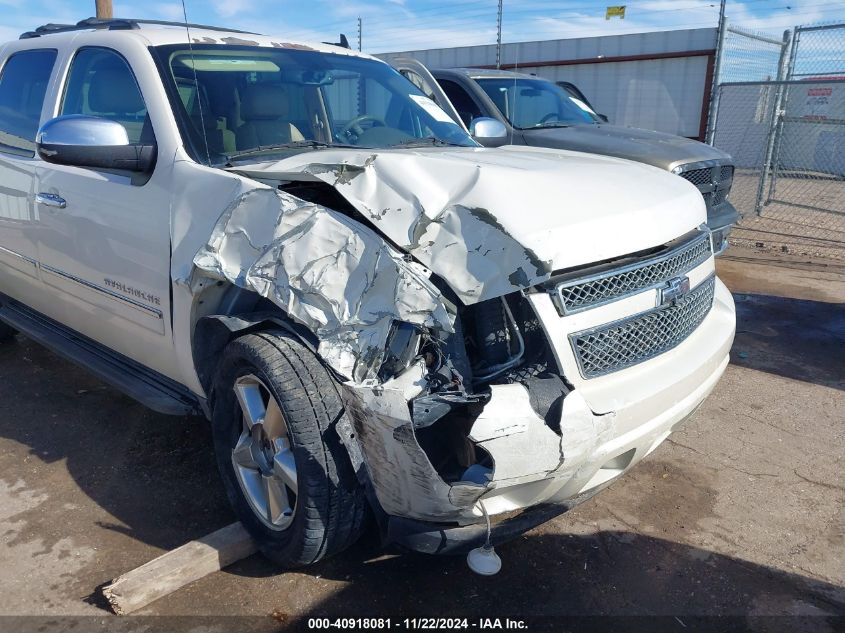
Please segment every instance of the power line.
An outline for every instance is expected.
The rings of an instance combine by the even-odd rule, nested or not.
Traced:
[[[407,12],[398,8],[390,11],[390,16],[382,7],[376,16],[361,15],[367,19],[368,27],[417,20],[422,13],[427,20],[441,18],[492,18],[497,5],[496,0],[476,0],[446,7],[428,7]],[[529,9],[508,6],[508,16],[513,18],[529,14],[543,14],[561,9],[561,2],[556,2],[546,5],[535,4]],[[688,4],[678,8],[668,9],[643,10],[637,13],[658,13],[711,8],[717,6],[711,1],[703,0],[695,4]],[[331,21],[320,21],[315,24],[316,28],[306,25],[298,25],[299,29],[322,30],[337,26],[352,26],[355,22],[355,18],[350,18]],[[587,10],[594,9],[603,16],[602,7],[594,1],[587,4],[566,3],[567,11],[582,9]],[[649,4],[649,0],[645,0],[641,3],[630,0],[626,6],[633,7]],[[462,7],[477,7],[465,11]],[[485,9],[476,5],[485,5]]]
[[[460,32],[467,45],[492,44],[498,39],[494,20],[495,0],[485,0],[461,3],[450,7],[428,7],[413,12],[415,17],[411,18],[404,12],[392,17],[383,12],[377,17],[367,19],[369,49],[383,51],[399,48],[407,51],[416,47],[408,41],[421,42],[418,46],[431,48],[437,46],[423,44],[407,26],[409,19],[413,20],[418,30],[430,29],[446,33]],[[597,3],[584,4],[576,2],[566,4],[563,12],[559,2],[545,6],[535,4],[530,8],[515,7],[507,11],[507,21],[503,26],[503,34],[524,41],[566,36],[583,32],[584,24],[571,28],[559,23],[569,19],[590,19],[578,9],[596,9]],[[713,27],[718,19],[718,4],[713,0],[660,9],[631,9],[640,6],[649,6],[647,2],[628,1],[630,19],[649,18],[686,11],[702,12],[712,8]],[[820,7],[833,8],[845,5],[842,1],[803,3],[799,0],[788,4],[766,7],[768,12],[786,9],[794,11],[795,19],[784,16],[782,20],[766,23],[760,28],[773,29],[783,26],[793,26],[802,10]],[[690,22],[688,18],[676,21],[632,26],[639,30],[667,30],[707,26],[702,21]],[[314,28],[303,25],[297,25],[311,32],[325,30],[330,24],[340,24],[351,29],[355,27],[354,19],[330,23],[322,22]],[[605,30],[606,35],[617,34],[628,25],[620,22]],[[771,2],[771,0],[744,0],[743,5],[761,2]],[[602,29],[590,28],[590,35],[599,35]],[[428,14],[424,18],[415,16],[422,13]],[[303,29],[302,34],[312,35]],[[474,30],[471,34],[465,32],[470,29]]]
[[[444,21],[452,25],[463,24],[471,24],[477,19],[478,23],[487,18],[492,19],[495,6],[491,0],[468,2],[446,8],[442,7],[430,7],[412,11],[410,16],[404,12],[389,16],[383,11],[377,16],[367,17],[368,28],[377,29],[382,26],[396,25],[395,29],[401,29],[403,37],[410,34],[406,25],[398,26],[411,20],[424,23],[428,21],[435,21],[441,27]],[[581,11],[597,10],[596,16],[601,15],[601,6],[594,1],[588,4],[570,3],[565,4],[565,11],[561,12],[562,5],[558,2],[544,6],[535,4],[531,8],[508,7],[508,22],[536,15],[548,15],[552,18],[580,17],[584,15]],[[627,3],[629,17],[636,18],[644,16],[653,16],[684,11],[696,11],[712,9],[715,22],[718,15],[718,2],[704,0],[704,1],[671,8],[653,9],[635,9],[640,5],[648,6],[648,2],[641,3],[631,0]],[[798,11],[807,8],[826,5],[804,4],[799,1],[773,7],[769,10],[790,9]],[[333,25],[353,26],[354,20],[350,19],[331,22],[320,22],[315,30],[322,30]],[[772,0],[744,0],[743,6],[759,2],[768,2]],[[485,4],[488,8],[471,8],[481,4]],[[426,13],[425,21],[418,16]],[[304,25],[299,25],[304,28],[311,28]],[[470,7],[467,11],[462,7]]]
[[[534,14],[560,13],[563,8],[568,14],[579,10],[595,12],[597,16],[604,16],[604,5],[594,2],[587,4],[553,2],[547,5],[533,3],[532,8],[522,8],[518,5],[514,6],[508,5],[507,10],[508,17],[517,17],[521,15]],[[718,4],[710,0],[701,1],[669,9],[651,9],[633,10],[641,4],[629,1],[626,5],[630,14],[661,13],[714,8],[718,10]],[[491,16],[494,8],[490,2],[490,9],[472,9],[468,11],[457,10],[453,7],[447,8],[440,7],[431,9],[436,15],[468,17],[473,16],[484,17]],[[381,22],[385,23],[395,21],[389,16],[383,14],[370,20],[375,23]],[[641,3],[647,6],[652,2],[646,1]],[[423,13],[422,9],[417,13]]]
[[[549,17],[578,17],[585,15],[577,10],[581,8],[599,8],[595,5],[584,6],[582,7],[566,4],[566,10],[561,11],[561,4],[557,2],[554,6],[557,11],[550,12],[551,7],[545,7],[526,9],[513,8],[508,10],[509,19],[532,15],[549,15]],[[706,2],[698,4],[666,9],[646,9],[633,11],[629,8],[627,14],[630,18],[634,18],[646,15],[659,15],[683,11],[691,11],[712,9],[713,18],[718,20],[719,3]],[[770,8],[773,10],[786,9],[800,9],[825,5],[807,4],[800,4],[794,2]],[[453,16],[458,15],[463,18],[467,18],[475,16],[482,17],[490,14],[477,12],[458,14],[453,11],[448,11],[444,15]],[[596,17],[603,17],[603,12],[597,10]],[[745,4],[755,2],[772,0],[749,0]],[[387,23],[391,21],[383,17],[380,22]]]
[[[462,25],[476,25],[488,18],[492,18],[491,12],[484,10],[474,10],[467,12],[459,12],[439,8],[434,14],[427,16],[425,21],[418,19],[417,24],[425,24],[430,20],[440,27],[446,24],[451,26]],[[367,19],[368,27],[378,29],[384,25],[379,32],[394,31],[401,34],[400,39],[412,35],[406,25],[399,25],[408,20],[408,16],[402,16],[392,18],[385,16],[379,18]],[[544,15],[549,14],[549,8],[536,8],[534,9],[515,9],[508,12],[508,17],[511,21],[531,15]],[[351,26],[355,22],[351,20],[339,21],[333,23],[320,22],[317,28],[313,28],[306,25],[299,25],[301,29],[318,30],[325,30],[332,26]],[[681,9],[659,9],[641,11],[635,15],[648,15],[677,11]],[[569,11],[565,13],[559,13],[549,16],[554,19],[568,17],[583,16],[583,14]],[[687,9],[704,9],[712,7],[711,3],[685,7]]]
[[[430,12],[455,15],[456,7],[460,7],[474,5],[482,5],[493,6],[490,0],[475,0],[470,2],[456,3],[451,4],[449,8],[441,7],[430,7],[412,11],[410,16],[404,11],[398,7],[388,11],[395,13],[395,17],[387,16],[385,8],[380,6],[375,14],[371,16],[363,13],[361,17],[366,17],[368,24],[376,24],[380,22],[394,22],[399,19],[409,19],[409,17],[416,17],[417,14]],[[349,24],[354,21],[354,17],[350,16],[349,18],[330,21],[325,21],[319,20],[317,23],[322,30],[323,27]]]
[[[410,35],[405,27],[398,26],[373,29],[375,39],[380,44],[396,41],[408,41]],[[444,31],[452,30],[458,27],[479,25],[479,19],[465,17],[457,19],[450,19],[436,24],[437,28]],[[845,6],[842,1],[799,4],[786,4],[773,7],[774,10],[783,9],[796,9],[800,10],[821,7],[834,7]],[[685,27],[702,27],[701,22],[691,23],[685,20],[677,22],[665,23],[654,26],[662,30]],[[546,28],[522,24],[511,28],[520,31],[524,31],[528,28],[532,28],[540,32],[555,31],[560,30],[552,25]],[[783,24],[794,25],[795,19],[784,16],[782,20],[766,23],[763,28],[774,28]],[[552,20],[558,21],[576,17],[581,18],[582,14],[566,13],[548,17]],[[671,12],[675,9],[644,11],[636,16],[649,14],[653,15],[665,12]],[[718,11],[714,9],[713,16],[714,24],[718,18]],[[515,19],[509,11],[508,15],[511,25]],[[636,25],[646,28],[650,25]],[[783,21],[788,19],[788,23]],[[583,28],[582,24],[579,28]]]

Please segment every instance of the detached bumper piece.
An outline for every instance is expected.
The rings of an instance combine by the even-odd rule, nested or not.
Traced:
[[[484,545],[486,541],[486,524],[482,522],[464,526],[426,522],[390,515],[387,526],[387,542],[420,553],[442,555],[462,555],[474,548]],[[491,527],[491,541],[495,546],[510,541],[533,528],[559,516],[591,498],[606,486],[602,485],[574,498],[561,502],[539,505],[528,509],[515,516],[493,523]]]

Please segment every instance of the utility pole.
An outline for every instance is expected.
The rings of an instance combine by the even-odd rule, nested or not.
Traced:
[[[710,88],[710,98],[708,106],[707,128],[705,131],[706,142],[712,144],[715,136],[715,127],[719,96],[719,76],[721,68],[726,31],[727,27],[725,15],[726,5],[726,0],[721,0],[717,33],[717,45],[714,62],[713,73]]]
[[[498,0],[497,27],[497,36],[496,59],[496,68],[500,70],[501,64],[501,52],[502,30],[503,2],[503,0]]]
[[[113,18],[112,0],[95,0],[96,16],[99,19],[109,19]]]
[[[357,21],[358,25],[358,52],[362,51],[362,18],[359,16]]]

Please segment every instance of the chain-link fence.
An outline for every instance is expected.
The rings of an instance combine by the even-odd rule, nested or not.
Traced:
[[[733,155],[736,168],[730,199],[742,217],[732,237],[732,244],[766,250],[839,260],[845,260],[845,117],[819,119],[817,113],[820,95],[845,107],[845,80],[821,81],[744,82],[720,85],[719,108],[715,124],[713,144]]]
[[[845,261],[845,28],[845,24],[820,27],[797,27],[793,38],[788,31],[781,41],[773,37],[732,28],[726,29],[721,56],[721,65],[709,138],[713,145],[730,153],[736,163],[736,174],[730,199],[742,216],[731,240],[734,245],[811,257]]]
[[[721,56],[718,79],[720,83],[748,81],[770,81],[779,79],[779,70],[783,63],[785,44],[783,40],[761,32],[747,30],[728,25],[725,30],[721,44]],[[788,35],[785,38],[788,45]]]
[[[828,24],[830,25],[800,26],[795,28],[792,48],[788,73],[788,78],[795,79],[810,77],[816,78],[823,77],[845,77],[845,24]]]

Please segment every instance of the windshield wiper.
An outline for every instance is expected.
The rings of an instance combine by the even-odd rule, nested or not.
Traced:
[[[436,137],[428,136],[429,137],[413,138],[391,145],[390,147],[413,147],[436,146],[446,146],[465,147],[465,145],[458,143],[447,141]]]
[[[299,149],[346,148],[361,149],[357,146],[334,143],[329,143],[313,140],[301,140],[269,145],[264,145],[234,153],[226,156],[228,164],[234,159],[271,152],[288,149]]]
[[[549,122],[545,123],[539,123],[526,129],[549,128],[563,128],[572,126],[573,124],[569,123],[557,122]]]

